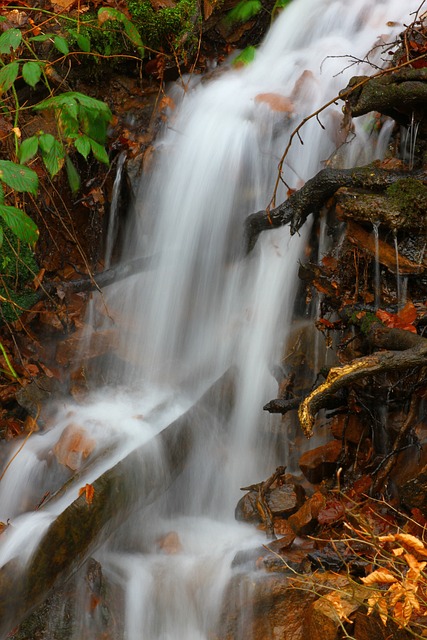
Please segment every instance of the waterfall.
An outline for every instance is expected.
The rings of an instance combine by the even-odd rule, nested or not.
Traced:
[[[98,326],[114,326],[120,338],[114,357],[104,366],[115,384],[98,391],[85,407],[66,405],[45,434],[32,436],[26,445],[27,476],[20,480],[20,453],[4,475],[16,493],[43,493],[48,485],[49,461],[54,444],[72,423],[84,428],[99,448],[102,465],[113,464],[106,453],[115,450],[114,462],[181,412],[231,365],[238,370],[235,406],[226,424],[217,424],[196,441],[189,467],[167,495],[129,521],[95,556],[115,596],[117,636],[129,640],[207,640],[217,624],[224,587],[232,574],[231,561],[236,550],[265,542],[260,533],[234,521],[234,508],[243,485],[264,479],[278,464],[295,464],[287,449],[279,449],[262,406],[277,394],[277,384],[270,370],[280,361],[292,319],[292,311],[298,284],[298,264],[307,241],[308,223],[299,236],[291,237],[287,228],[263,233],[249,258],[240,258],[243,223],[248,214],[266,207],[272,196],[280,158],[291,133],[301,120],[337,95],[351,76],[373,71],[366,63],[348,64],[369,54],[371,62],[382,65],[380,44],[393,39],[419,2],[395,0],[294,0],[272,26],[253,63],[242,69],[227,68],[212,79],[191,78],[187,93],[175,87],[173,95],[176,106],[155,149],[155,164],[143,179],[123,249],[125,256],[160,255],[156,269],[107,288],[96,322]],[[368,162],[377,155],[376,136],[364,118],[354,124],[354,137],[339,149],[341,105],[333,105],[319,115],[323,128],[313,117],[300,132],[304,145],[295,139],[284,165],[283,180],[295,189],[331,160],[345,167]],[[34,527],[28,499],[21,500],[18,508],[6,502],[7,491],[0,486],[1,518],[12,518],[13,529],[0,542],[0,560],[4,563],[26,545],[26,531],[33,541],[56,514],[44,513]],[[69,639],[99,638],[105,622],[86,612],[78,600]],[[177,539],[175,554],[165,552],[160,541],[171,532]],[[277,202],[285,199],[287,186],[279,187]],[[52,626],[64,624],[58,611]],[[65,495],[59,509],[76,497]],[[91,482],[92,467],[81,482]]]

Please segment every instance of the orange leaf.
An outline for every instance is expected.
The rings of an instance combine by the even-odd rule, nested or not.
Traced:
[[[280,94],[274,93],[263,93],[255,96],[255,102],[260,102],[265,103],[274,111],[289,113],[294,113],[294,106],[291,100],[287,97]]]
[[[412,302],[408,301],[402,309],[398,312],[398,316],[402,322],[408,324],[412,324],[416,320],[417,314],[416,308]]]
[[[83,486],[79,491],[79,497],[83,494],[85,494],[86,501],[88,505],[91,505],[93,500],[94,494],[95,491],[93,486],[89,484],[86,484],[84,488]]]

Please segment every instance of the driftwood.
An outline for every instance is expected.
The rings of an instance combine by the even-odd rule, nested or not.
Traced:
[[[88,503],[83,493],[53,521],[39,542],[27,566],[23,570],[17,560],[12,560],[0,569],[0,632],[1,638],[46,598],[57,582],[64,581],[82,565],[91,553],[105,541],[134,510],[151,503],[168,488],[183,469],[192,447],[196,431],[209,414],[215,419],[226,416],[233,403],[233,373],[230,371],[223,375],[192,408],[162,431],[152,440],[130,454],[123,460],[101,475],[92,485],[94,490],[92,503]],[[69,489],[70,482],[51,499],[58,500],[64,491]],[[71,481],[77,490],[81,483],[77,474]],[[159,450],[163,455],[162,461],[159,460]],[[220,395],[222,402],[217,402]],[[222,416],[214,415],[215,411]]]
[[[407,173],[393,171],[380,168],[374,164],[361,167],[350,169],[336,169],[328,167],[322,170],[306,183],[302,188],[291,195],[287,200],[277,207],[269,211],[262,211],[249,215],[245,222],[245,249],[248,253],[253,249],[259,234],[264,231],[290,224],[291,234],[298,232],[310,214],[317,215],[328,199],[334,195],[337,190],[343,187],[361,188],[372,191],[382,191],[399,180],[409,176],[426,182],[426,175],[422,171]]]

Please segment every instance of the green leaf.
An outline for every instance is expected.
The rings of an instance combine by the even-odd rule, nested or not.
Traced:
[[[63,105],[59,112],[59,122],[63,136],[66,138],[71,138],[78,134],[79,130],[79,124],[78,117],[79,109],[78,105],[74,100],[70,99],[69,103]]]
[[[78,172],[68,155],[67,154],[65,158],[66,170],[69,184],[73,195],[79,191],[80,187],[80,177]]]
[[[0,54],[10,54],[10,50],[16,50],[20,43],[21,43],[22,37],[21,31],[18,29],[9,29],[0,35]]]
[[[111,120],[112,114],[107,104],[103,102],[78,92],[65,92],[63,94],[49,98],[41,102],[37,105],[33,107],[34,110],[55,109],[61,108],[65,104],[69,104],[70,100],[71,99],[78,101],[84,107],[98,111],[107,122]]]
[[[109,160],[108,155],[104,147],[91,138],[89,138],[91,149],[95,158],[100,162],[105,164],[109,164]]]
[[[234,59],[232,64],[235,66],[245,65],[249,64],[254,60],[256,53],[256,48],[253,46],[249,46],[242,50],[240,54]]]
[[[46,152],[42,150],[42,158],[45,165],[52,178],[60,171],[64,164],[65,155],[65,151],[64,147],[61,142],[60,142],[52,136],[53,140],[53,143],[50,149]]]
[[[10,187],[18,191],[27,192],[31,193],[35,195],[38,188],[38,178],[36,173],[28,167],[16,164],[10,161],[4,160],[0,160],[0,180],[2,181]]]
[[[54,35],[53,33],[49,33],[47,34],[43,34],[29,38],[29,41],[38,42],[44,42],[54,37]]]
[[[31,218],[21,210],[12,206],[0,205],[0,216],[6,224],[17,237],[24,242],[29,243],[36,243],[39,234],[37,226]]]
[[[2,247],[4,238],[3,228],[0,225],[0,248]]]
[[[24,64],[22,68],[22,73],[24,81],[29,85],[34,88],[39,81],[41,76],[41,68],[40,64],[34,61],[29,61]]]
[[[226,19],[227,23],[232,24],[238,22],[245,22],[254,16],[258,14],[262,7],[261,0],[241,0],[232,10],[227,13]]]
[[[69,48],[66,39],[60,36],[55,36],[53,39],[53,43],[56,49],[65,55],[69,54]]]
[[[81,128],[83,132],[101,144],[105,144],[107,137],[107,123],[103,114],[97,111],[82,108],[80,118]]]
[[[39,145],[42,152],[43,153],[49,153],[52,148],[54,144],[56,139],[55,138],[52,134],[44,134],[44,133],[39,136]]]
[[[15,61],[6,65],[0,69],[0,94],[8,90],[12,86],[15,81],[19,71],[19,63]]]
[[[98,15],[98,23],[103,24],[109,20],[120,22],[123,26],[124,30],[126,34],[138,51],[142,58],[145,53],[145,49],[139,33],[135,26],[123,13],[110,7],[99,8]]]
[[[90,52],[91,47],[90,38],[82,34],[78,34],[76,38],[77,42],[78,45],[81,50],[85,52]]]
[[[74,140],[74,145],[77,151],[86,159],[90,152],[91,148],[90,142],[88,137],[85,135],[81,135]]]
[[[0,184],[0,204],[3,204],[4,202],[4,192],[1,182]]]
[[[18,155],[20,163],[23,164],[35,156],[37,152],[39,143],[37,136],[32,136],[32,137],[25,139],[21,144],[19,148]]]

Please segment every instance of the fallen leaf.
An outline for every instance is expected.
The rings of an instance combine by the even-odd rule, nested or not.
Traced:
[[[292,101],[287,97],[280,94],[274,93],[263,93],[255,96],[255,102],[260,103],[265,103],[274,111],[288,113],[290,114],[294,112],[294,105]]]
[[[85,494],[86,501],[88,505],[91,505],[92,503],[95,491],[93,486],[90,484],[86,484],[84,488],[83,486],[79,491],[79,497],[83,494]]]
[[[378,584],[390,584],[398,582],[396,578],[388,569],[384,568],[380,569],[374,571],[366,577],[362,577],[361,580],[365,585]]]

